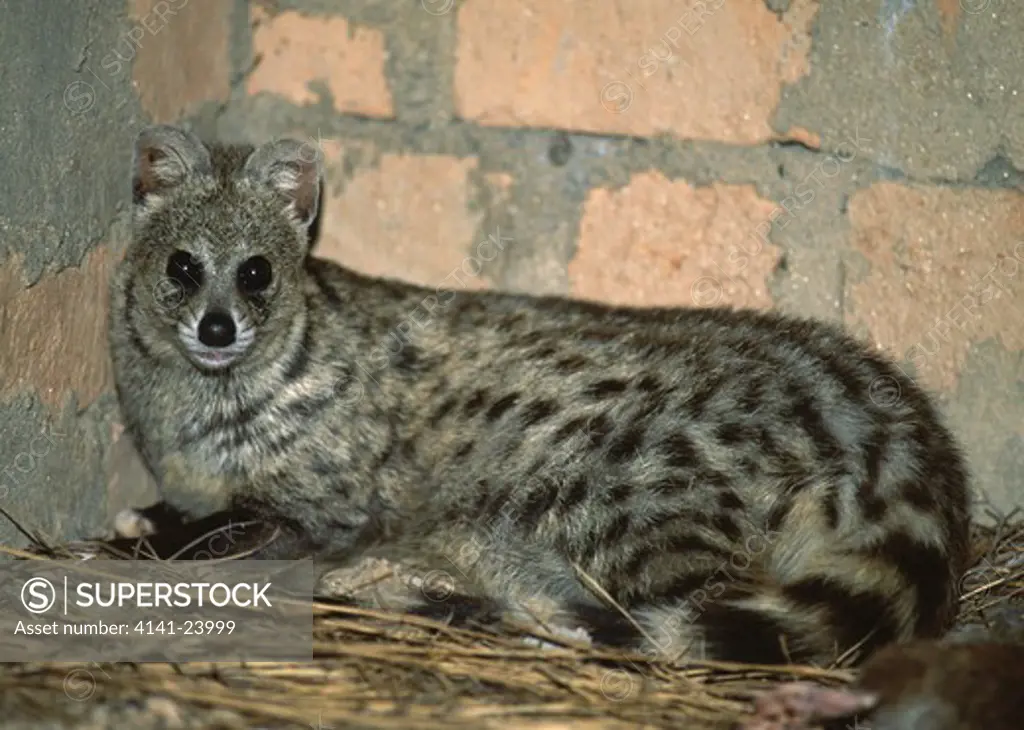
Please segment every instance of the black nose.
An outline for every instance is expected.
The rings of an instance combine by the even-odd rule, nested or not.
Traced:
[[[198,338],[204,346],[220,348],[229,346],[235,341],[236,331],[234,321],[228,313],[221,311],[211,311],[204,316],[198,326]]]

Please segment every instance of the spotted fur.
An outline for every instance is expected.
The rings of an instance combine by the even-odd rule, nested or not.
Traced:
[[[189,133],[158,126],[142,133],[136,146],[135,239],[113,283],[110,333],[118,392],[127,427],[158,481],[165,503],[192,520],[226,509],[244,509],[286,527],[293,539],[277,556],[392,556],[426,574],[448,576],[462,596],[476,596],[506,610],[589,627],[594,640],[666,654],[764,662],[829,661],[846,651],[943,633],[955,614],[957,584],[968,554],[968,474],[959,450],[929,398],[895,365],[830,325],[776,314],[713,308],[631,309],[559,298],[435,289],[360,274],[308,254],[320,183],[319,161],[296,143],[250,148],[207,147]],[[253,327],[254,343],[232,366],[211,372],[187,358],[177,327],[220,304]],[[200,260],[203,286],[169,305],[160,290],[169,255],[180,248]],[[249,299],[236,289],[238,263],[258,253],[273,263],[273,283],[262,297]]]

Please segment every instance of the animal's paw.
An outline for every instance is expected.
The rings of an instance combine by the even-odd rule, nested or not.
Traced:
[[[739,725],[738,730],[807,730],[821,721],[847,717],[873,708],[878,702],[877,695],[852,689],[832,689],[806,682],[788,682],[761,694],[755,702],[755,714]]]
[[[156,528],[152,521],[142,515],[139,511],[132,509],[126,509],[119,512],[114,518],[114,539],[136,539],[154,534],[156,532]]]
[[[568,645],[586,648],[593,646],[594,640],[590,633],[572,612],[568,612],[560,602],[549,598],[534,597],[527,599],[520,599],[509,604],[502,610],[502,621],[509,627],[536,635],[523,637],[522,641],[528,645],[544,649],[563,649],[565,645],[547,640],[544,636],[564,640]]]
[[[592,638],[586,629],[579,627],[572,627],[557,625],[552,625],[547,627],[545,633],[549,633],[555,637],[566,639],[571,644],[575,644],[582,645],[587,647],[592,646],[593,642]],[[547,641],[538,637],[531,636],[523,638],[523,642],[528,645],[543,649],[562,649],[564,646]]]

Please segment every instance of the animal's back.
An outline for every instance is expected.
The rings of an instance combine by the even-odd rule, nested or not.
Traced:
[[[957,581],[965,566],[967,547],[967,473],[956,445],[927,396],[897,368],[830,325],[772,314],[715,309],[625,309],[565,300],[460,293],[432,327],[393,348],[395,359],[428,361],[431,353],[444,353],[410,388],[410,413],[399,436],[401,455],[431,474],[429,494],[415,497],[423,522],[424,552],[440,552],[452,571],[487,593],[584,619],[601,641],[628,645],[638,639],[634,620],[647,633],[640,646],[673,654],[690,647],[722,659],[827,661],[864,639],[867,648],[893,640],[941,634],[955,614]],[[591,580],[631,614],[632,621],[595,599]]]

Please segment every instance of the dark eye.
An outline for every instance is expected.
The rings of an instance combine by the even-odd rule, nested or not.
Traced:
[[[194,293],[201,287],[203,279],[203,270],[200,261],[189,253],[182,250],[177,250],[169,257],[166,270],[167,277],[181,286],[186,293]]]
[[[240,264],[237,274],[239,289],[246,294],[257,294],[265,290],[271,284],[272,272],[270,261],[261,256],[254,256]]]

